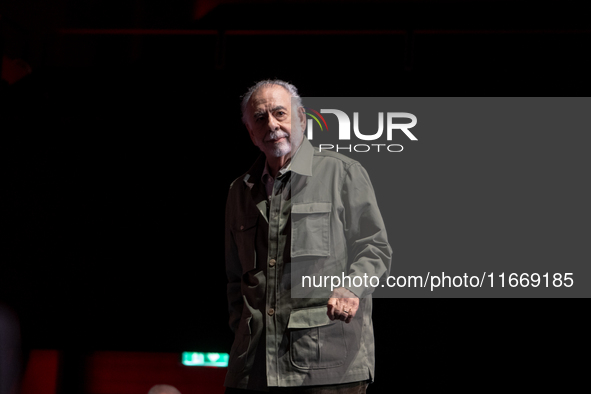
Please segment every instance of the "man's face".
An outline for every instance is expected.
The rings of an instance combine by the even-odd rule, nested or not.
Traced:
[[[292,144],[296,149],[302,141],[305,122],[305,114],[303,108],[299,108],[296,114],[292,114],[291,99],[290,93],[283,87],[276,85],[262,87],[251,96],[246,109],[247,118],[246,125],[253,143],[268,157],[281,157],[290,154],[292,150]],[[297,116],[293,124],[297,126],[292,131],[292,116]]]

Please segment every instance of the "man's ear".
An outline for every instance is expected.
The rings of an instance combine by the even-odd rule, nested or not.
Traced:
[[[302,132],[304,132],[306,127],[306,117],[304,107],[299,107],[298,110],[298,115],[301,128]]]

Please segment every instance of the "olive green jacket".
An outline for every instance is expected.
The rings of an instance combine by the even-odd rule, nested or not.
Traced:
[[[292,386],[334,384],[374,379],[374,344],[372,320],[372,287],[347,287],[361,298],[359,310],[350,323],[330,320],[327,315],[327,302],[331,288],[312,288],[301,283],[301,276],[310,274],[361,277],[365,274],[382,278],[389,273],[392,251],[388,243],[385,228],[368,175],[358,162],[335,152],[320,152],[305,138],[290,164],[276,176],[272,196],[267,196],[261,178],[265,164],[265,156],[261,155],[248,172],[234,181],[230,187],[226,208],[225,249],[230,325],[235,334],[225,383],[227,387],[263,389],[269,386]]]

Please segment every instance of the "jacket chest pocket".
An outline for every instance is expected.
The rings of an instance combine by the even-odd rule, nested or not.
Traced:
[[[321,369],[342,366],[347,356],[347,345],[342,321],[330,321],[326,313],[326,306],[317,307],[293,310],[290,315],[290,319],[288,323],[288,328],[290,335],[290,358],[293,365],[301,369]]]
[[[323,257],[330,256],[330,224],[331,202],[310,202],[308,203],[293,203],[291,210],[291,223],[292,227],[291,254],[292,258],[304,256],[318,256]]]
[[[238,254],[241,264],[243,273],[252,270],[256,268],[256,245],[255,247],[257,228],[258,216],[258,215],[253,215],[241,217],[235,224],[233,232],[236,245],[238,250]]]

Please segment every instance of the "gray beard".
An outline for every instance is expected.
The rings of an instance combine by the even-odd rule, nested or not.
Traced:
[[[268,152],[273,156],[271,157],[280,157],[285,155],[291,152],[291,144],[290,140],[286,138],[286,141],[282,144],[273,148],[272,152]]]

